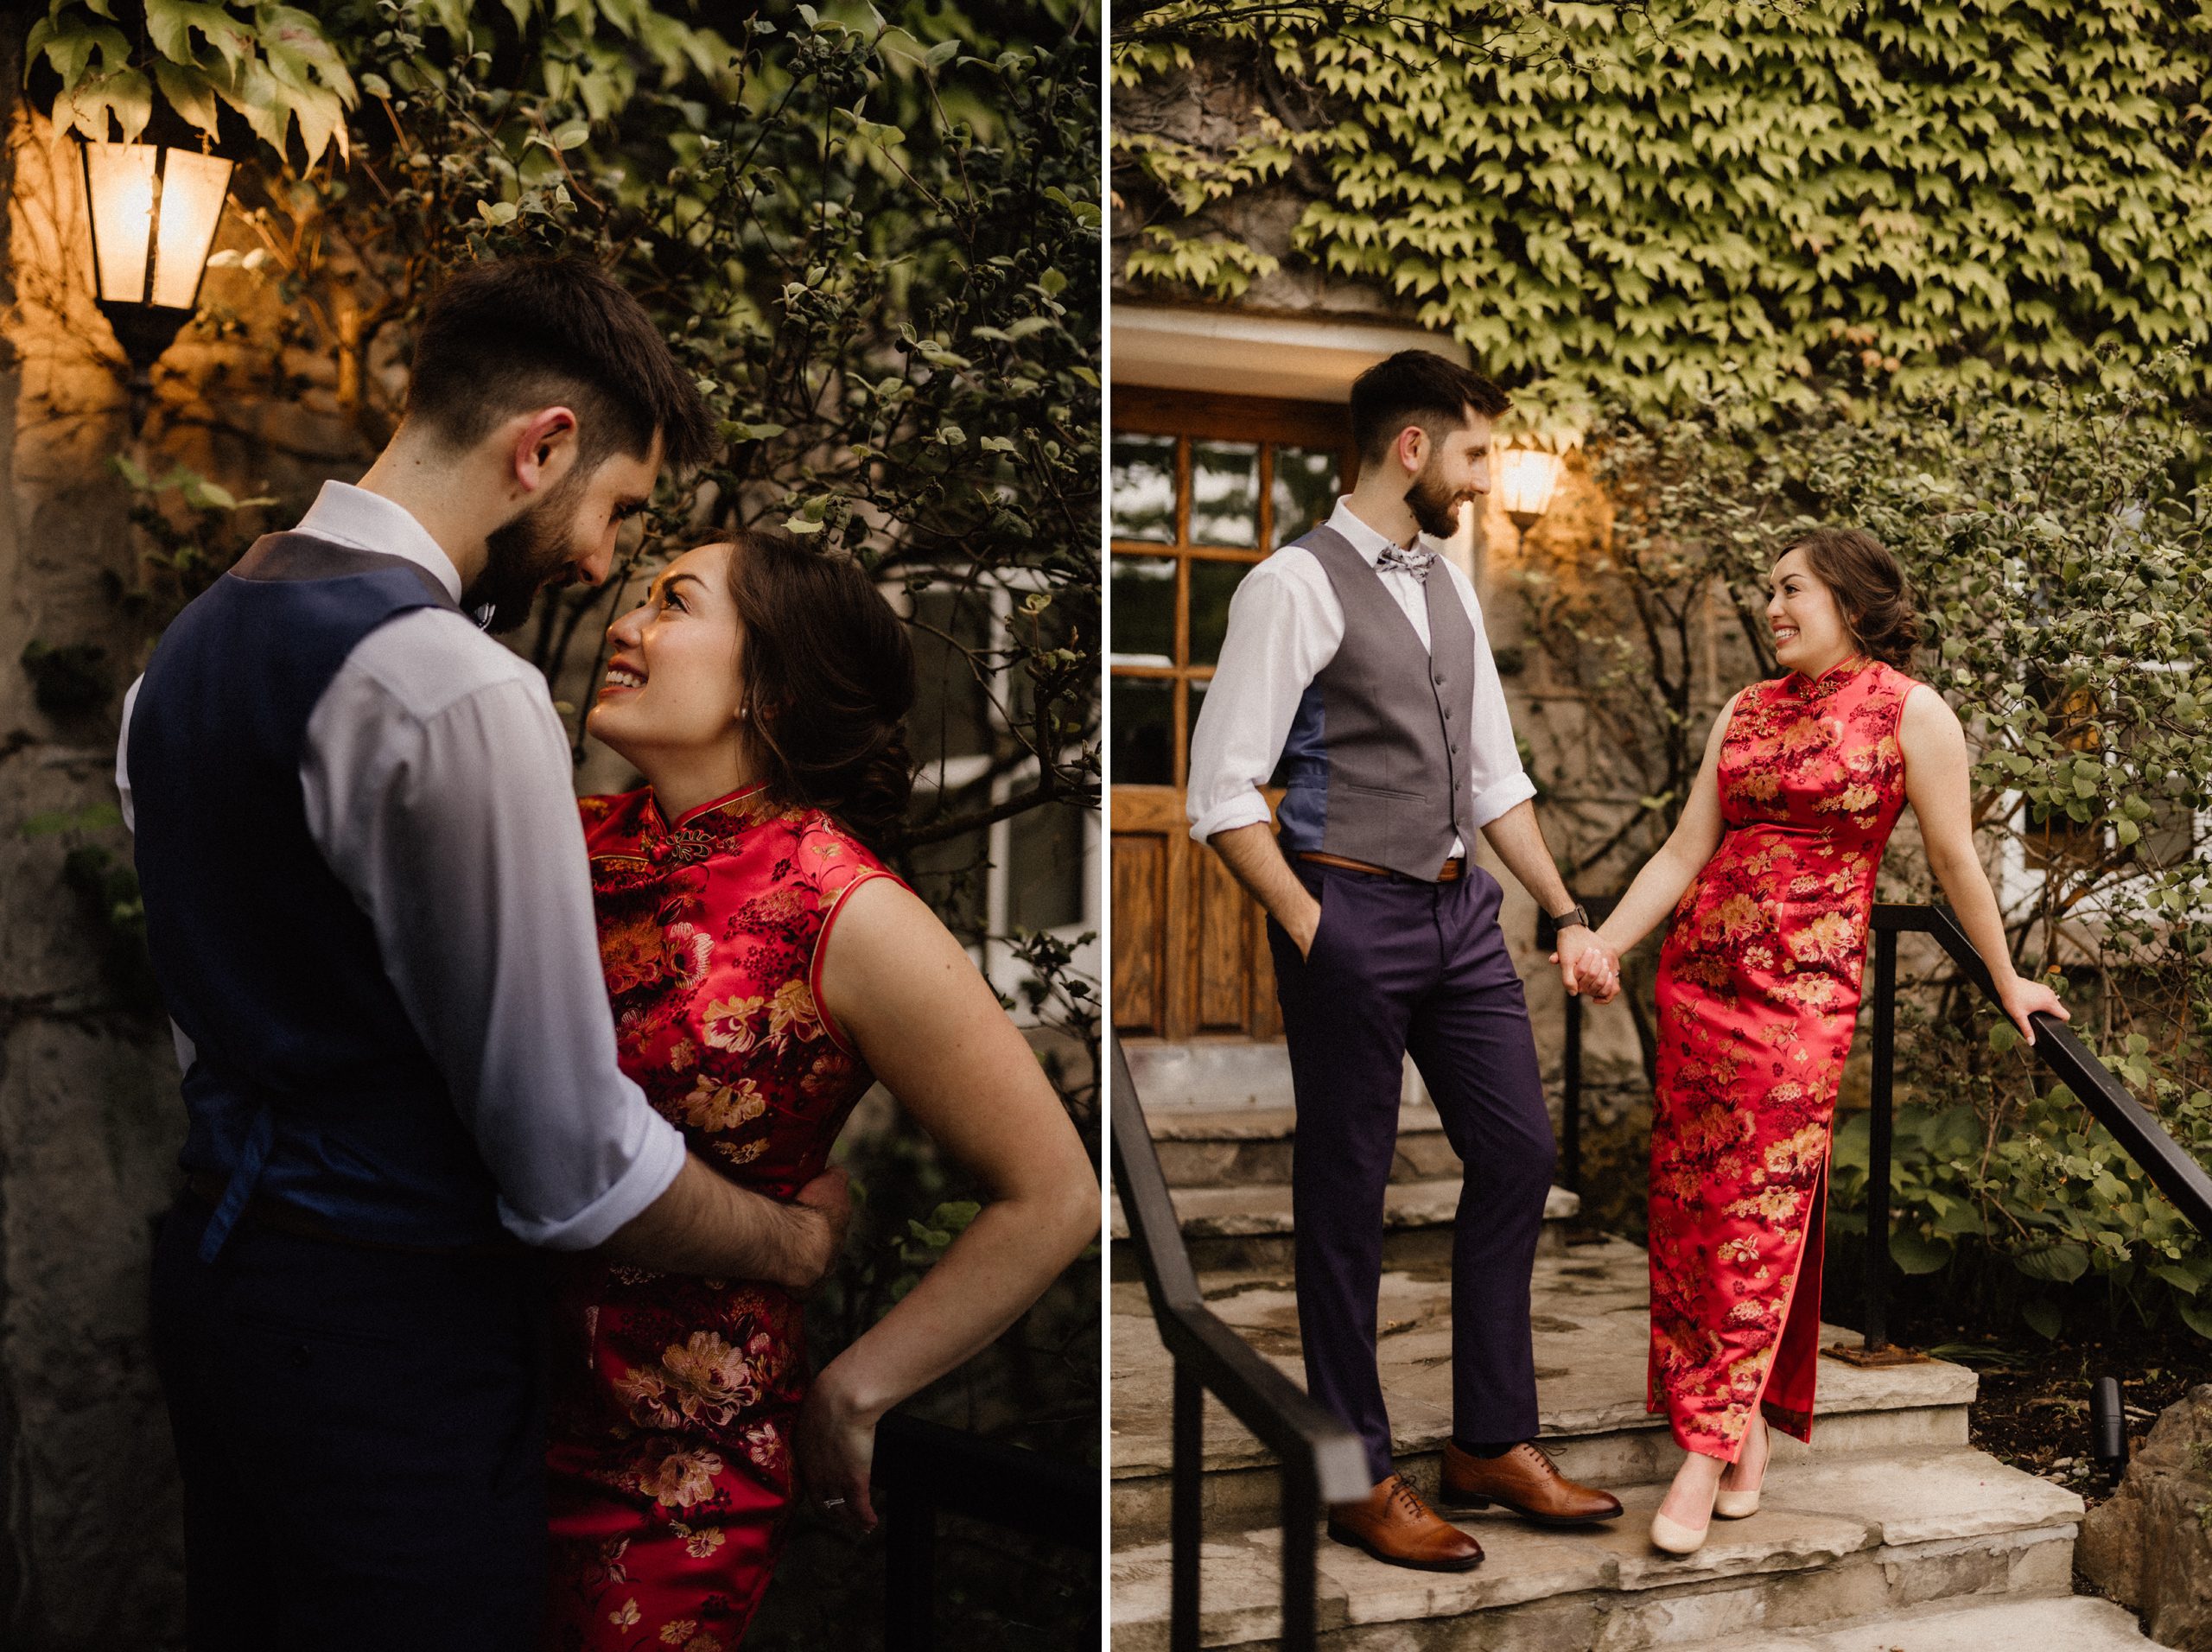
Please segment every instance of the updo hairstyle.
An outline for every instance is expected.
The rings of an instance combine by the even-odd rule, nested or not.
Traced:
[[[770,797],[789,806],[822,809],[872,851],[880,855],[907,813],[912,781],[905,720],[917,693],[913,653],[906,626],[856,562],[842,553],[812,550],[782,533],[745,530],[729,535],[728,585],[744,631],[738,686]]]
[[[1854,528],[1821,528],[1786,548],[1803,551],[1814,575],[1833,594],[1844,622],[1864,654],[1903,670],[1908,667],[1923,632],[1910,584],[1891,552],[1872,535]]]

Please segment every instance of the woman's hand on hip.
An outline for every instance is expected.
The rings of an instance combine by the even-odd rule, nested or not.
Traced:
[[[2049,1013],[2062,1021],[2070,1020],[2070,1015],[2051,988],[2042,982],[2014,975],[2008,984],[1999,988],[1999,996],[2004,1009],[2027,1043],[2032,1045],[2036,1037],[2029,1017],[2037,1013]]]
[[[874,1418],[860,1414],[846,1402],[831,1373],[826,1370],[809,1391],[798,1416],[792,1443],[794,1459],[805,1497],[816,1511],[863,1534],[872,1530],[878,1522],[869,1492],[874,1438]]]

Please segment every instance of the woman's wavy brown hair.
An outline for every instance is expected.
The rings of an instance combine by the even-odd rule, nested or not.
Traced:
[[[1834,594],[1843,620],[1864,653],[1902,670],[1907,668],[1923,632],[1910,583],[1891,552],[1873,536],[1854,528],[1821,528],[1792,543],[1783,552],[1802,550],[1815,577]]]
[[[906,626],[857,562],[841,553],[814,550],[779,532],[741,530],[707,542],[729,545],[728,584],[744,632],[739,669],[741,699],[771,797],[787,805],[822,809],[874,853],[882,854],[906,819],[912,785],[905,721],[917,692],[913,653]]]

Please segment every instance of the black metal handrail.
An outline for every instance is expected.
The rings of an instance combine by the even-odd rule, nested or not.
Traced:
[[[1171,1517],[1170,1652],[1198,1652],[1204,1395],[1212,1392],[1277,1458],[1282,1478],[1282,1619],[1279,1643],[1284,1652],[1310,1652],[1316,1643],[1316,1528],[1322,1503],[1363,1497],[1370,1489],[1363,1446],[1358,1437],[1271,1364],[1205,1305],[1118,1036],[1114,1041],[1110,1090],[1113,1174],[1159,1331],[1173,1363]]]
[[[931,1652],[934,1621],[934,1562],[937,1516],[941,1512],[963,1515],[1041,1537],[1096,1556],[1102,1525],[1097,1471],[969,1433],[893,1412],[876,1426],[871,1485],[891,1493],[883,1508],[887,1562],[884,1644],[887,1652]],[[1087,1639],[1095,1644],[1098,1625],[1093,1622]]]
[[[1997,996],[1990,972],[1952,912],[1946,907],[1883,904],[1873,907],[1874,957],[1872,1057],[1868,1181],[1866,1346],[1870,1351],[1888,1346],[1886,1325],[1897,979],[1897,936],[1905,931],[1932,935],[1964,975],[1993,1002]],[[2183,1215],[2202,1232],[2212,1236],[2212,1176],[2165,1131],[2153,1113],[2133,1096],[2066,1025],[2048,1013],[2032,1015],[2035,1054],[2086,1108]]]

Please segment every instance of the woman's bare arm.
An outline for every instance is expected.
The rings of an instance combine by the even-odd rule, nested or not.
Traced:
[[[1597,939],[1615,958],[1634,946],[1673,910],[1691,882],[1711,858],[1724,834],[1724,823],[1717,785],[1718,760],[1736,704],[1741,697],[1741,690],[1723,708],[1709,733],[1707,747],[1676,826],[1667,841],[1638,873],[1612,912],[1599,928]]]
[[[1899,739],[1905,761],[1907,797],[1915,810],[1930,867],[1968,937],[1991,973],[2005,1010],[2029,1044],[2035,1041],[2029,1015],[2039,1010],[2069,1020],[2069,1013],[2047,985],[2022,979],[2013,969],[1995,898],[1973,844],[1970,795],[1971,765],[1962,729],[1955,713],[1933,688],[1922,684],[1909,695],[1900,719]]]
[[[1018,1318],[1099,1231],[1101,1188],[1079,1139],[1036,1058],[963,950],[920,899],[888,879],[874,879],[849,894],[822,945],[822,1005],[882,1082],[943,1148],[984,1182],[990,1197],[974,1220],[905,1298],[818,1376],[802,1416],[797,1451],[810,1497],[844,1500],[834,1511],[864,1527],[874,1523],[867,1484],[874,1422],[890,1407],[981,1350]]]

